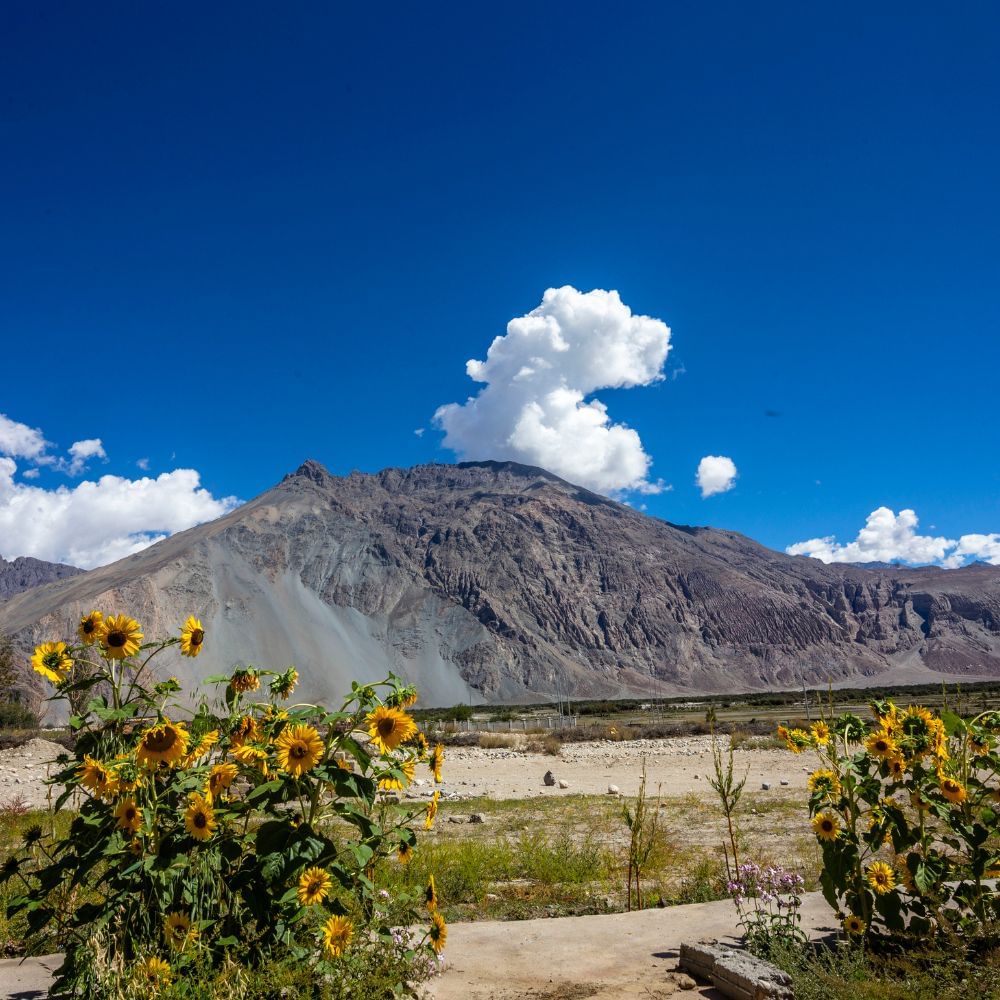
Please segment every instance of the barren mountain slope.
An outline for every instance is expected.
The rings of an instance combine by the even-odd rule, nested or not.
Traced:
[[[733,532],[671,525],[571,485],[542,470],[506,463],[431,465],[337,478],[310,461],[278,486],[216,522],[180,534],[118,563],[20,595],[0,608],[0,624],[24,646],[65,631],[91,607],[129,611],[141,620],[149,637],[171,632],[191,611],[202,616],[210,641],[199,661],[164,660],[163,669],[188,679],[242,662],[281,667],[294,662],[303,675],[303,697],[331,699],[354,679],[375,679],[391,669],[419,683],[426,703],[450,703],[469,697],[511,701],[558,693],[586,696],[793,686],[805,682],[927,679],[940,672],[967,677],[1000,675],[1000,568],[976,566],[961,570],[869,570],[784,556]]]
[[[80,574],[84,571],[73,566],[41,560],[30,557],[18,557],[9,561],[0,556],[0,601],[6,600],[11,596],[52,581]]]

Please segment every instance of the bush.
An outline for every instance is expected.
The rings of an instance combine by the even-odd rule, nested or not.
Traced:
[[[1,701],[0,706],[0,730],[11,729],[33,730],[39,728],[39,717],[29,707],[17,701]]]
[[[56,684],[56,697],[87,695],[84,710],[69,721],[77,736],[73,755],[63,755],[54,782],[66,787],[55,808],[77,792],[86,798],[67,835],[48,845],[40,826],[23,834],[24,851],[4,864],[0,880],[25,887],[9,906],[36,936],[56,927],[66,956],[55,985],[69,994],[104,999],[144,996],[163,988],[178,996],[205,996],[201,984],[223,979],[231,987],[227,995],[250,996],[250,982],[270,965],[291,964],[311,985],[310,996],[339,996],[356,989],[359,982],[391,980],[389,992],[412,994],[444,944],[446,932],[434,892],[392,897],[376,888],[381,867],[407,860],[416,841],[415,824],[432,825],[438,800],[411,810],[398,809],[380,791],[405,787],[422,759],[440,781],[441,750],[432,753],[406,711],[416,694],[393,679],[374,685],[356,685],[337,711],[306,704],[280,708],[297,683],[297,672],[244,669],[206,681],[225,687],[216,716],[203,712],[185,720],[175,679],[155,683],[147,673],[151,659],[173,645],[188,657],[200,654],[205,634],[198,620],[189,617],[178,638],[143,644],[139,624],[123,615],[106,619],[94,612],[81,622],[81,646],[46,642],[34,652],[33,667]],[[430,930],[401,938],[398,927],[415,924],[424,903],[430,911]],[[267,700],[248,700],[267,682]]]
[[[944,709],[939,715],[913,705],[903,711],[887,700],[872,703],[875,721],[871,726],[850,713],[806,727],[779,727],[778,734],[792,752],[817,751],[821,766],[809,777],[811,822],[823,851],[822,889],[827,900],[839,913],[848,936],[861,940],[877,935],[920,939],[941,931],[951,939],[979,934],[1000,918],[1000,897],[983,883],[1000,871],[1000,755],[997,751],[1000,713],[987,712],[967,721]]]

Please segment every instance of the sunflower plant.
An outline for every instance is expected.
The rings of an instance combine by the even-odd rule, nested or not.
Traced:
[[[284,960],[310,972],[321,995],[336,995],[338,982],[365,978],[364,962],[394,955],[392,992],[413,994],[416,982],[434,967],[447,935],[436,895],[390,898],[377,884],[384,865],[404,863],[415,850],[418,826],[431,828],[439,796],[408,808],[388,793],[406,788],[421,765],[440,782],[443,750],[430,747],[407,710],[417,693],[391,676],[379,684],[354,685],[338,709],[290,703],[298,673],[245,667],[206,680],[221,690],[214,707],[203,699],[196,712],[180,699],[181,687],[173,678],[156,680],[155,660],[173,647],[188,658],[201,655],[206,637],[202,623],[192,615],[174,637],[148,643],[136,619],[93,611],[80,620],[76,642],[47,641],[36,648],[31,666],[55,685],[55,695],[85,706],[69,719],[76,743],[51,781],[65,787],[56,804],[80,803],[67,837],[39,844],[7,863],[0,877],[21,887],[9,909],[26,914],[30,932],[54,941],[67,955],[55,985],[68,995],[111,998],[167,994],[182,983]]]
[[[938,714],[919,706],[899,707],[887,700],[872,702],[873,723],[850,713],[803,728],[778,727],[778,734],[792,753],[815,752],[820,764],[809,778],[811,827],[822,849],[823,867],[819,880],[826,899],[838,911],[848,938],[864,942],[874,935],[916,936],[941,933],[950,937],[995,931],[1000,912],[1000,899],[990,879],[1000,873],[1000,713],[990,711],[966,720],[945,709]]]

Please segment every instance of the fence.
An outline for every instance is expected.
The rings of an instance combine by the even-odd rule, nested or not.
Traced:
[[[435,721],[429,724],[433,731],[449,733],[462,732],[526,732],[549,729],[575,728],[578,724],[579,716],[546,715],[505,721],[472,720],[447,722]]]

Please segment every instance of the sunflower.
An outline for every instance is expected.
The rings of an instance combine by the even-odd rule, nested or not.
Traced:
[[[117,784],[113,772],[109,766],[86,754],[83,762],[76,771],[81,784],[96,795],[102,797],[111,797],[117,789]]]
[[[431,944],[435,952],[440,955],[446,945],[447,933],[447,927],[444,919],[440,912],[433,912],[431,919],[431,926],[429,932]]]
[[[379,780],[379,788],[385,790],[402,790],[413,781],[415,770],[415,762],[411,760],[402,763],[398,766],[398,770],[402,772],[403,778],[401,779],[390,776]]]
[[[952,778],[943,777],[940,782],[940,786],[941,792],[945,799],[955,804],[960,804],[966,800],[967,796],[967,792],[964,786],[958,781]]]
[[[436,816],[438,808],[439,792],[435,791],[432,798],[428,803],[425,821],[425,830],[430,830],[433,826],[434,820]]]
[[[132,798],[125,798],[118,806],[115,811],[116,824],[117,828],[134,833],[139,829],[142,823],[142,811]]]
[[[380,706],[366,717],[370,737],[382,753],[387,753],[397,748],[399,744],[415,734],[416,726],[412,718],[403,711],[392,707]]]
[[[189,796],[189,803],[184,816],[185,826],[189,834],[197,840],[202,841],[208,840],[213,834],[217,825],[211,801],[199,794],[194,793]]]
[[[298,882],[297,897],[301,905],[306,906],[322,902],[329,894],[333,884],[330,875],[323,868],[313,867],[305,870],[301,875]]]
[[[430,763],[432,769],[435,782],[439,784],[442,780],[442,766],[444,758],[444,750],[442,744],[436,744],[433,751]]]
[[[438,897],[436,891],[434,876],[430,874],[428,883],[425,890],[424,896],[425,904],[428,910],[432,911],[436,909],[438,904]]]
[[[863,934],[866,926],[865,921],[857,915],[851,914],[843,921],[844,930],[850,935],[855,936]]]
[[[73,659],[68,655],[66,643],[62,642],[50,642],[36,646],[31,661],[34,670],[55,684],[60,683],[68,677],[73,665]]]
[[[124,614],[102,619],[98,626],[96,636],[100,643],[103,656],[113,659],[123,659],[134,655],[139,652],[143,635],[139,622]]]
[[[184,951],[189,944],[193,944],[198,939],[198,929],[192,925],[189,916],[179,911],[174,911],[165,916],[163,923],[163,929],[166,940],[170,947],[178,951]]]
[[[412,846],[407,842],[403,841],[399,843],[397,850],[397,858],[401,864],[406,864],[411,860],[413,853]]]
[[[876,894],[881,895],[889,892],[896,886],[896,878],[892,867],[883,862],[877,861],[869,865],[866,870],[866,880]]]
[[[868,751],[872,756],[884,761],[899,755],[899,749],[896,743],[883,731],[878,731],[869,736],[865,744]]]
[[[189,736],[182,724],[172,722],[165,717],[162,722],[144,731],[141,735],[136,751],[136,762],[153,766],[161,762],[172,766],[186,755]]]
[[[283,699],[287,699],[293,692],[298,682],[299,676],[297,671],[294,667],[290,667],[273,679],[270,684],[270,690],[277,697]]]
[[[206,793],[213,798],[229,788],[238,775],[238,769],[236,765],[231,763],[222,763],[212,766],[206,785]]]
[[[205,733],[200,737],[198,743],[188,752],[188,761],[192,763],[199,758],[206,754],[218,743],[220,735],[218,730],[212,730]]]
[[[347,918],[340,916],[331,916],[324,925],[322,934],[325,952],[329,957],[334,958],[340,957],[347,948],[353,936],[353,926]]]
[[[312,726],[285,727],[275,742],[279,768],[297,778],[310,770],[319,762],[324,750],[324,745],[317,732]]]
[[[182,655],[193,657],[199,656],[204,642],[205,632],[202,623],[193,616],[189,616],[181,628],[180,642]]]
[[[261,727],[255,718],[249,715],[244,715],[238,721],[230,737],[232,748],[238,748],[249,742],[259,742],[262,737]]]
[[[234,671],[229,681],[229,685],[235,693],[240,694],[257,691],[260,687],[260,680],[257,671],[251,668],[242,668]]]
[[[841,788],[839,780],[835,772],[828,769],[821,769],[812,773],[808,780],[809,790],[826,798],[833,798],[839,795]]]
[[[898,781],[904,779],[906,768],[906,762],[904,758],[898,754],[892,756],[885,761],[888,767],[889,775]]]
[[[262,774],[266,776],[269,772],[267,761],[268,759],[268,751],[262,747],[257,747],[249,745],[242,745],[232,749],[232,756],[239,762],[244,765],[251,767],[258,767]]]
[[[80,619],[77,630],[78,635],[81,641],[87,645],[91,645],[97,640],[100,627],[103,618],[103,614],[99,611],[94,610]]]
[[[140,982],[149,987],[155,992],[161,987],[170,985],[172,978],[171,968],[167,962],[157,957],[151,956],[137,964],[136,975]]]
[[[830,729],[825,721],[820,720],[812,725],[810,731],[813,739],[817,746],[827,745],[830,740]]]
[[[336,765],[339,769],[353,774],[353,765],[350,760],[344,757],[340,757],[336,759]]]
[[[788,749],[797,754],[802,752],[810,746],[811,742],[810,734],[805,730],[798,728],[794,728],[787,732],[786,743]]]
[[[938,722],[926,708],[921,707],[909,706],[903,715],[899,717],[899,730],[901,737],[912,750],[913,754],[920,756],[928,752],[934,743],[935,735],[940,729],[934,724]]]
[[[835,840],[839,833],[839,821],[836,816],[830,813],[822,813],[813,818],[811,824],[818,838],[822,840],[831,841]]]

